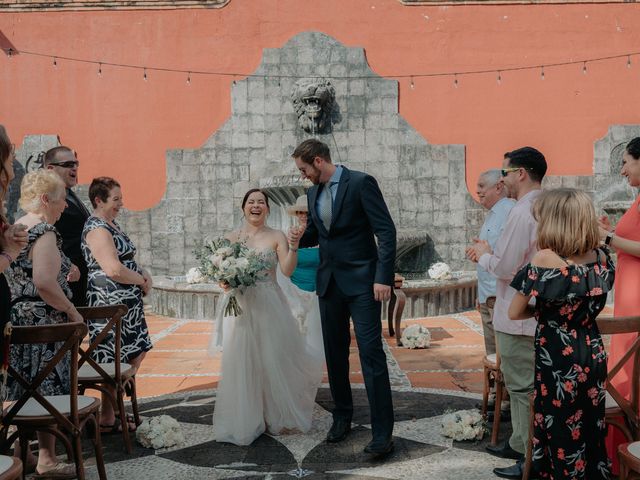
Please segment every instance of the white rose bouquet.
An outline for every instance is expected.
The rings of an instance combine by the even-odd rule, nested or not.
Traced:
[[[258,280],[263,279],[270,264],[256,251],[247,247],[245,243],[231,241],[223,237],[206,241],[194,252],[200,263],[198,269],[204,277],[215,282],[227,284],[231,289],[240,289],[255,285]],[[232,315],[236,316],[241,315],[242,311],[232,291],[230,300],[225,309],[225,315]]]
[[[136,430],[136,439],[143,447],[156,449],[170,447],[176,445],[184,444],[185,439],[180,424],[173,418],[167,415],[161,415],[156,417],[152,417],[143,421]]]
[[[448,279],[452,278],[452,274],[451,269],[449,265],[443,262],[439,262],[432,264],[428,271],[429,276],[431,279],[440,280]]]
[[[431,335],[429,331],[426,327],[416,324],[414,324],[409,326],[402,331],[401,340],[402,346],[411,349],[422,348],[426,348],[430,346]]]
[[[478,410],[473,409],[469,410],[462,410],[444,415],[442,422],[442,429],[443,435],[452,438],[457,441],[470,440],[479,440],[483,437],[485,430],[483,417]]]
[[[206,279],[199,269],[200,268],[194,267],[193,266],[186,274],[186,279],[187,283],[193,284],[197,283],[201,283],[206,281]]]

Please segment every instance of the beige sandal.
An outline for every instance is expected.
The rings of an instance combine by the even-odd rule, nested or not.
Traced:
[[[37,479],[70,479],[76,477],[76,469],[74,464],[72,464],[61,462],[59,462],[54,465],[47,467],[45,471],[42,471],[38,468],[36,468],[35,474],[31,477]]]

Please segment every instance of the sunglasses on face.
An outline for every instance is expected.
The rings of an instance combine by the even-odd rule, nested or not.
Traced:
[[[502,177],[506,177],[508,174],[508,173],[520,170],[520,169],[524,167],[511,167],[507,168],[501,169],[501,173]]]
[[[53,162],[48,165],[58,166],[64,168],[76,168],[80,165],[78,161],[67,161],[63,162]]]

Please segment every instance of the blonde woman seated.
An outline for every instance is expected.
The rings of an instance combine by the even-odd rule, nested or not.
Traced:
[[[57,221],[66,207],[66,194],[65,185],[57,174],[49,170],[39,170],[25,175],[21,185],[20,207],[27,213],[15,222],[28,228],[27,245],[5,272],[12,293],[11,324],[18,326],[37,326],[67,322],[80,322],[84,320],[71,301],[71,292],[67,280],[78,281],[79,272],[62,252],[62,241],[53,224]],[[33,379],[57,350],[57,344],[13,345],[10,352],[10,364],[28,380]],[[47,433],[38,433],[39,449],[36,473],[58,477],[75,476],[75,466],[58,461],[55,451],[55,437]],[[42,383],[39,392],[43,395],[64,395],[70,393],[69,360],[67,356]],[[9,378],[8,400],[17,400],[23,392],[21,385]]]

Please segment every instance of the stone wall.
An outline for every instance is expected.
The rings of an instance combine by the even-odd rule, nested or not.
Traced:
[[[420,270],[423,274],[433,261],[444,260],[457,269],[464,268],[465,210],[469,197],[465,184],[464,149],[463,145],[430,145],[398,113],[398,82],[378,77],[368,66],[363,49],[345,47],[335,40],[321,33],[307,32],[296,36],[280,49],[265,49],[262,62],[253,75],[234,84],[232,91],[232,117],[199,149],[170,151],[167,155],[167,189],[164,197],[156,207],[144,212],[130,212],[124,221],[125,227],[142,251],[150,252],[150,263],[155,274],[181,275],[196,263],[192,250],[205,235],[219,235],[239,225],[242,218],[240,207],[241,198],[250,187],[272,187],[275,179],[290,178],[286,188],[303,189],[290,155],[297,145],[311,135],[299,128],[290,97],[295,81],[301,78],[323,78],[331,80],[336,92],[336,107],[339,111],[329,132],[315,135],[331,147],[333,161],[354,169],[369,172],[377,178],[402,240],[416,247],[408,253],[416,259],[406,261],[407,268],[421,262]],[[271,225],[280,228],[286,227],[285,205],[278,196],[273,196]]]

